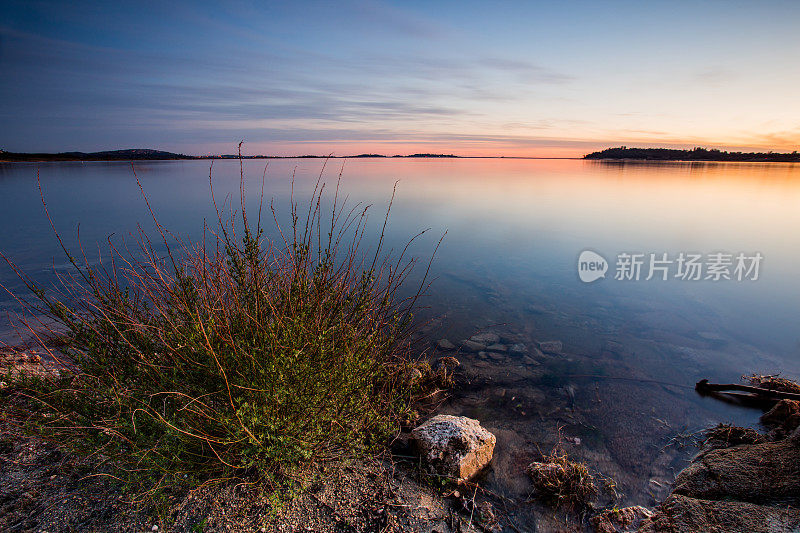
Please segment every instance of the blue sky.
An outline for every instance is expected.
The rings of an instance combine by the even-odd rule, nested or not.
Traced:
[[[4,0],[0,11],[0,148],[16,151],[100,150],[133,147],[151,147],[188,153],[231,152],[242,138],[249,153],[287,154],[448,152],[466,155],[579,155],[595,148],[619,144],[720,147],[791,150],[800,145],[800,30],[800,2],[309,2],[265,3],[235,2],[20,2]]]

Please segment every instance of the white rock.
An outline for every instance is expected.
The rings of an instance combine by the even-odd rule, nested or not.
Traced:
[[[424,462],[433,472],[462,481],[471,479],[491,461],[496,440],[493,434],[481,426],[478,420],[450,415],[437,415],[411,431],[411,435]]]
[[[511,353],[518,354],[525,353],[527,350],[525,344],[520,343],[516,343],[512,345],[511,344],[510,351]]]

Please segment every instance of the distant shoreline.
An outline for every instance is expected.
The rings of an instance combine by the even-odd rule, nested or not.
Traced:
[[[189,155],[146,149],[132,149],[100,152],[22,153],[0,151],[0,162],[115,162],[148,161],[199,160],[210,160],[239,159],[239,155],[230,154],[198,156]],[[535,157],[513,156],[461,156],[449,154],[440,154],[418,153],[420,154],[402,155],[360,154],[343,156],[331,155],[327,156],[309,155],[278,156],[274,155],[253,155],[241,156],[242,159],[366,159],[374,158],[387,159],[580,159],[580,157]]]
[[[455,156],[451,157],[429,156],[266,156],[258,155],[256,156],[242,156],[242,160],[274,160],[307,159],[496,159],[519,160],[583,160],[583,157],[541,157],[519,156]],[[0,156],[0,163],[47,163],[70,162],[120,162],[125,163],[143,161],[151,162],[158,161],[193,161],[216,160],[236,160],[239,156],[210,156],[175,158],[125,158],[105,159],[95,158],[73,159],[39,158],[12,159]]]
[[[626,161],[681,162],[800,162],[800,153],[760,152],[730,152],[713,149],[697,148],[690,150],[655,148],[630,148],[623,146],[590,153],[580,157],[485,156],[464,156],[448,154],[421,153],[406,155],[359,154],[353,155],[246,155],[228,154],[195,156],[148,149],[133,149],[97,152],[25,153],[0,151],[0,162],[121,162],[144,161],[208,160],[244,159],[248,160],[291,159],[528,159],[561,160],[586,160],[622,162]]]

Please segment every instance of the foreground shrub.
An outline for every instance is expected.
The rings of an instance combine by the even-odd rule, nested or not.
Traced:
[[[179,485],[251,474],[278,481],[291,477],[297,466],[330,459],[372,446],[392,431],[407,413],[412,398],[409,357],[411,312],[417,297],[401,298],[397,294],[415,261],[382,256],[383,232],[373,253],[368,255],[359,248],[366,228],[366,208],[345,209],[338,200],[338,185],[329,214],[323,215],[323,186],[318,182],[307,209],[301,212],[292,196],[290,228],[281,228],[270,204],[278,241],[264,238],[261,206],[255,226],[248,219],[242,184],[240,211],[217,209],[218,228],[205,231],[203,245],[191,247],[172,236],[154,218],[161,238],[161,254],[143,232],[135,255],[112,247],[110,262],[95,268],[68,255],[76,272],[60,278],[62,289],[58,295],[43,291],[18,271],[40,302],[35,311],[46,315],[65,344],[51,372],[43,376],[17,375],[14,385],[18,396],[28,398],[35,409],[26,422],[31,431],[76,449],[108,458],[131,488],[151,495]]]
[[[558,507],[563,505],[569,508],[584,508],[597,493],[594,479],[586,464],[570,460],[566,453],[556,448],[541,462],[533,462],[527,467],[527,472],[531,479],[537,495],[541,499]]]

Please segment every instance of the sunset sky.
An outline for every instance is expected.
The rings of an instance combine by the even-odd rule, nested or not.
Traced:
[[[60,2],[3,0],[0,6],[0,148],[11,151],[84,151],[144,147],[194,154],[231,153],[242,138],[248,154],[452,153],[461,155],[576,156],[607,146],[704,146],[731,149],[791,151],[800,147],[800,2],[677,1],[653,2],[432,2],[428,1],[294,2]]]

